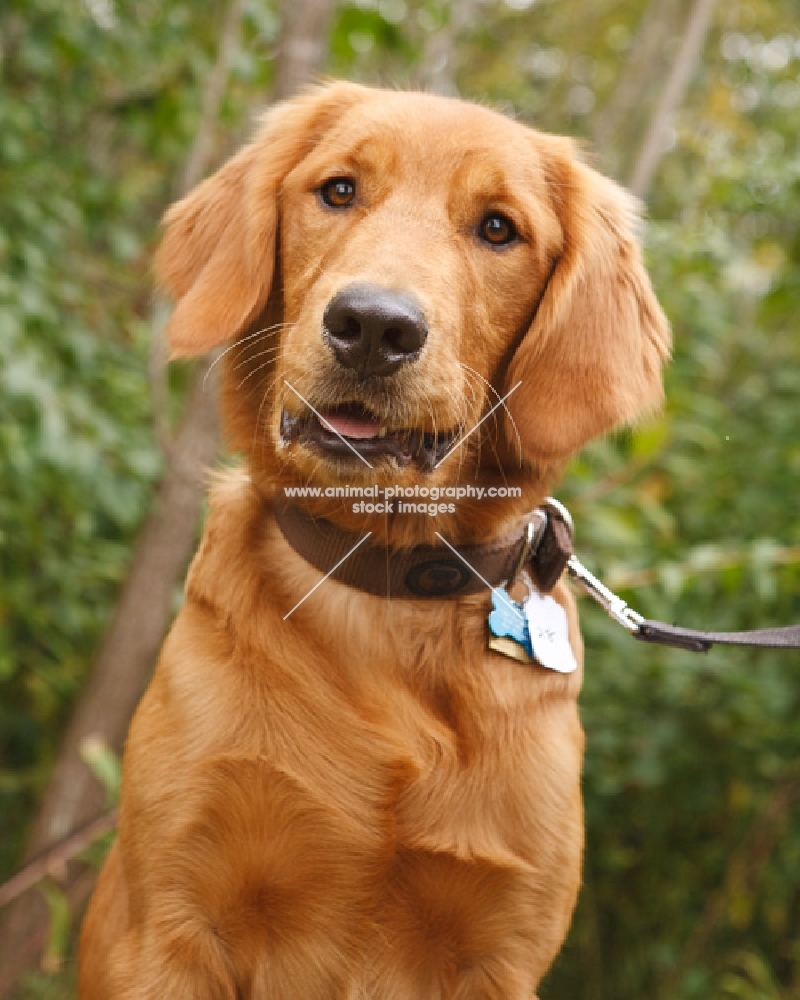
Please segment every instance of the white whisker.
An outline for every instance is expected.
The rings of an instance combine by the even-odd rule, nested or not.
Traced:
[[[218,362],[232,350],[250,340],[265,333],[265,331],[272,329],[272,327],[268,327],[257,331],[247,336],[236,341],[220,353],[214,360],[206,372],[203,381],[203,388],[205,389],[208,378],[211,372]]]

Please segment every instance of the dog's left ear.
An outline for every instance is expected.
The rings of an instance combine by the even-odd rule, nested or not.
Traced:
[[[544,156],[545,177],[562,233],[562,244],[531,326],[512,358],[506,391],[522,380],[522,384],[507,403],[518,428],[527,461],[552,461],[567,457],[593,438],[656,408],[663,398],[661,367],[670,350],[669,326],[653,292],[637,243],[638,204],[629,193],[578,160],[572,141],[545,136],[538,153]]]
[[[280,189],[286,175],[303,159],[334,120],[368,92],[354,84],[340,82],[317,87],[270,110],[255,138],[224,166],[168,210],[164,218],[165,234],[155,258],[156,278],[176,300],[176,306],[165,331],[172,358],[200,354],[236,336],[262,311],[269,297],[275,265]]]

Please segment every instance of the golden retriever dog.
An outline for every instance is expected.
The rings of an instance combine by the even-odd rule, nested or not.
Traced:
[[[271,109],[251,143],[168,212],[155,271],[177,303],[166,333],[174,357],[198,355],[224,343],[222,412],[229,445],[243,457],[242,469],[218,476],[203,538],[189,573],[185,599],[129,732],[117,840],[107,860],[82,930],[80,994],[83,1000],[515,1000],[532,997],[565,938],[578,893],[584,837],[580,785],[583,738],[577,707],[581,676],[518,661],[486,647],[490,589],[446,597],[384,596],[326,576],[289,542],[275,515],[289,487],[317,485],[319,494],[291,501],[311,525],[323,523],[388,565],[413,546],[487,547],[514,534],[554,486],[570,456],[588,440],[658,405],[670,334],[640,259],[633,199],[582,161],[570,139],[541,134],[481,106],[425,94],[388,92],[335,81]],[[471,497],[416,514],[359,508],[328,486],[502,486],[517,496]],[[583,654],[573,600],[561,581],[551,593],[567,613],[570,643],[579,664]]]

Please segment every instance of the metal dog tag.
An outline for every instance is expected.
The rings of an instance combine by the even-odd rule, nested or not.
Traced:
[[[523,606],[527,622],[533,657],[542,667],[564,674],[571,673],[577,669],[577,663],[568,639],[568,622],[566,612],[554,598],[531,588]]]

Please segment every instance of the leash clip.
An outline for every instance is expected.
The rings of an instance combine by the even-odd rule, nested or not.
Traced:
[[[644,617],[628,606],[624,600],[609,589],[584,566],[576,556],[572,554],[567,563],[567,569],[570,576],[579,583],[586,593],[602,606],[610,617],[633,634],[637,634],[640,630],[641,623],[645,621]]]

